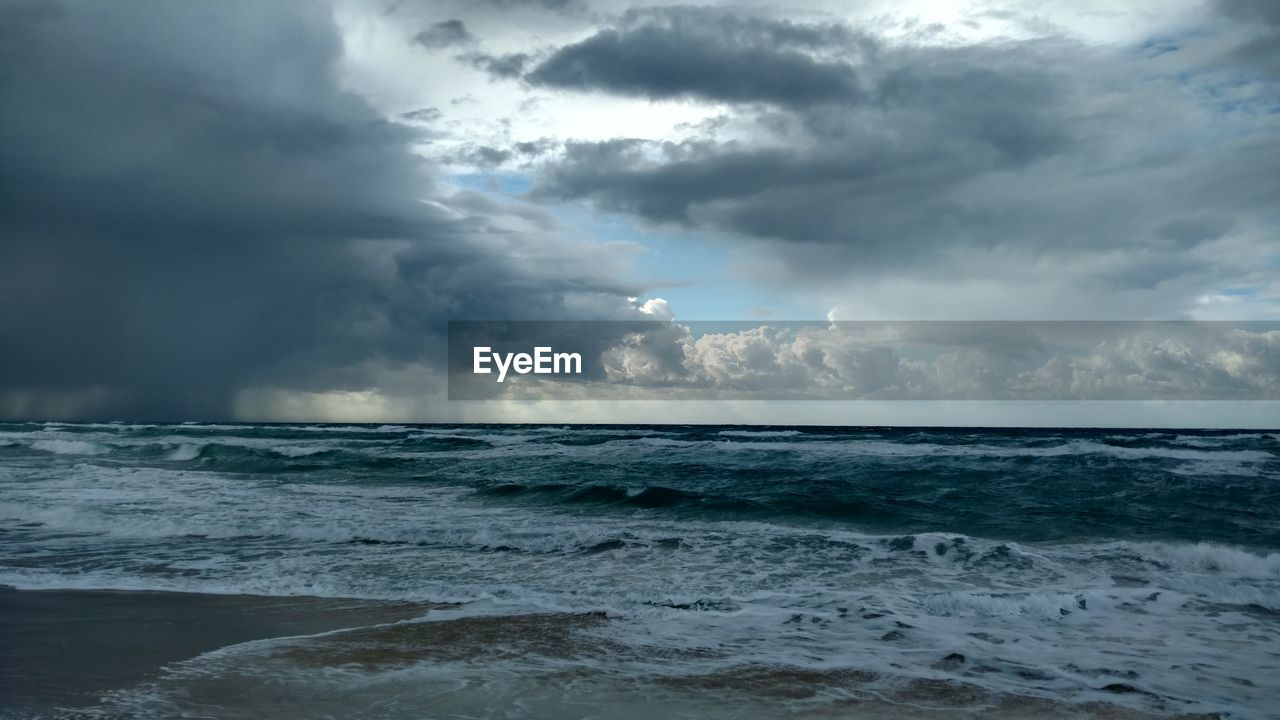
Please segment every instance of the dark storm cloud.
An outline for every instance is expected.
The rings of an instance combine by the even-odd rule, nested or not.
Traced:
[[[438,108],[432,107],[426,107],[413,110],[401,114],[401,117],[406,120],[428,123],[437,121],[444,115]]]
[[[956,224],[976,219],[945,193],[960,181],[982,173],[1019,168],[1068,149],[1075,140],[1063,117],[1069,88],[1064,78],[1006,52],[981,49],[890,51],[864,39],[859,46],[863,59],[859,72],[845,64],[822,64],[773,50],[772,35],[759,27],[749,36],[769,47],[744,46],[736,25],[718,42],[707,42],[703,35],[720,33],[726,26],[719,17],[698,13],[669,25],[647,25],[625,33],[630,42],[652,48],[654,58],[684,58],[681,49],[691,45],[729,54],[718,64],[728,84],[719,83],[717,70],[675,74],[656,70],[656,81],[642,83],[652,95],[696,94],[713,100],[773,101],[781,110],[760,114],[760,125],[773,131],[781,142],[752,144],[710,138],[679,143],[640,143],[626,140],[569,144],[564,160],[548,169],[535,194],[558,199],[590,197],[609,209],[634,212],[650,220],[695,225],[706,223],[754,236],[816,242],[857,241],[870,256],[892,251],[910,237],[909,226],[940,222]],[[847,37],[832,30],[806,37],[799,27],[778,23],[774,35],[786,31],[812,40]],[[656,69],[629,62],[635,53],[633,48],[599,65]],[[630,94],[647,75],[636,69],[616,90]],[[560,56],[562,51],[534,72],[534,81]],[[737,62],[751,56],[762,68]]]
[[[686,9],[628,14],[621,28],[604,30],[581,42],[559,49],[529,73],[525,79],[536,85],[576,90],[596,90],[661,99],[688,97],[730,102],[768,102],[789,105],[858,101],[863,95],[857,71],[848,62],[818,60],[796,49],[834,45],[851,50],[869,42],[837,26],[815,27],[767,21],[708,10]]]
[[[544,155],[559,147],[559,143],[552,139],[543,137],[536,140],[517,142],[512,146],[514,151],[526,157],[534,157]]]
[[[619,26],[555,51],[528,75],[529,82],[568,89],[660,98],[684,97],[736,104],[728,122],[714,123],[679,143],[630,140],[568,143],[562,157],[546,166],[531,195],[546,201],[588,199],[603,209],[631,213],[652,222],[716,230],[777,246],[779,258],[800,277],[840,277],[885,271],[942,272],[969,249],[1065,258],[1124,250],[1086,283],[1114,288],[1149,287],[1193,272],[1209,277],[1214,270],[1191,258],[1160,258],[1219,238],[1230,229],[1264,226],[1280,184],[1280,151],[1274,142],[1274,121],[1244,119],[1265,109],[1256,99],[1242,98],[1211,135],[1206,128],[1178,124],[1196,116],[1194,101],[1221,96],[1237,78],[1217,75],[1193,85],[1175,80],[1177,56],[1146,68],[1064,39],[953,46],[890,45],[837,26],[807,26],[709,11],[673,8],[630,15]],[[1241,122],[1239,133],[1221,130]]]
[[[459,56],[459,61],[470,66],[487,73],[494,79],[511,79],[519,77],[524,73],[526,66],[530,63],[532,56],[526,53],[515,53],[496,55],[479,52],[474,52]]]
[[[468,30],[463,20],[453,19],[440,22],[420,32],[414,36],[414,43],[430,49],[439,49],[474,42],[475,38]]]
[[[571,304],[617,309],[636,291],[563,262],[541,267],[534,248],[554,243],[554,237],[524,239],[538,224],[500,206],[453,208],[432,190],[430,171],[408,149],[416,134],[379,116],[362,99],[338,87],[332,67],[341,50],[328,8],[314,3],[86,3],[5,5],[0,23],[7,38],[0,60],[0,88],[7,107],[0,120],[0,338],[0,414],[94,414],[113,417],[227,418],[235,391],[259,384],[301,389],[369,388],[369,367],[436,362],[446,320],[461,317],[557,317]],[[499,249],[503,243],[533,243],[518,261]],[[76,393],[111,398],[107,405],[76,406]],[[41,396],[68,400],[52,406]]]
[[[447,159],[452,162],[474,167],[490,169],[513,162],[526,163],[533,159],[547,154],[560,147],[559,143],[548,138],[541,138],[537,140],[516,142],[505,148],[483,145],[469,144]]]
[[[463,162],[477,166],[488,168],[497,166],[507,162],[514,156],[514,152],[498,148],[487,146],[476,146],[465,150],[458,159]]]

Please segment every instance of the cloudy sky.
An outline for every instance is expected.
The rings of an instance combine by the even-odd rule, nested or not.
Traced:
[[[77,418],[406,420],[515,419],[890,422],[974,421],[970,408],[687,403],[674,410],[623,403],[448,403],[444,393],[444,329],[449,320],[989,320],[1280,320],[1280,4],[1264,0],[738,2],[680,6],[609,0],[336,0],[332,3],[3,0],[0,4],[0,351],[0,417]],[[1256,331],[1211,346],[1131,341],[1069,369],[1078,373],[1195,377],[1272,398],[1280,368],[1280,333]],[[743,364],[829,378],[855,358],[878,356],[880,386],[917,367],[885,347],[830,341],[796,368],[794,340],[746,330],[700,340],[673,332],[676,368],[707,381],[708,353]],[[1136,423],[1280,425],[1272,405],[1222,404],[1209,421],[1190,405],[1138,412]],[[1089,423],[1087,406],[991,411],[991,422]],[[931,369],[933,383],[956,372],[991,374],[1008,365],[966,356],[961,366]],[[1043,374],[1050,360],[1038,354],[1008,372]]]

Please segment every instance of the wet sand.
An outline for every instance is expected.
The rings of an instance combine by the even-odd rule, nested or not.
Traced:
[[[252,640],[318,633],[419,617],[432,608],[428,605],[339,599],[119,591],[21,591],[0,586],[0,697],[4,697],[0,717],[18,718],[39,716],[59,708],[92,704],[103,692],[132,686],[156,676],[163,666],[223,647]]]

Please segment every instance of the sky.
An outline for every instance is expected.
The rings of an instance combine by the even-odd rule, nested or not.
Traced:
[[[1211,397],[1280,398],[1280,331],[1256,326],[1200,343],[1146,336],[1085,349],[1063,367],[1046,354],[972,346],[924,369],[888,341],[814,336],[806,347],[758,327],[788,321],[1053,320],[1280,321],[1280,4],[1266,0],[871,2],[725,2],[691,5],[605,0],[362,0],[247,2],[8,0],[0,4],[0,94],[0,418],[338,421],[537,421],[1280,426],[1275,403],[1088,403],[988,404],[746,402],[732,394],[744,373],[769,386],[864,388],[869,358],[877,358],[874,389],[905,386],[927,372],[933,387],[1051,377],[1064,385],[1044,400],[1120,382],[1197,384]],[[598,340],[628,382],[655,377],[727,391],[720,403],[513,399],[457,403],[446,398],[445,326],[455,320],[655,320],[671,325],[640,345],[606,332]],[[691,321],[743,321],[754,328],[698,338],[684,330]]]

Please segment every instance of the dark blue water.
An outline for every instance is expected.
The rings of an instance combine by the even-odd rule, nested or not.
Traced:
[[[679,517],[731,518],[822,524],[907,533],[962,528],[977,535],[1026,541],[1067,541],[1094,538],[1214,541],[1269,548],[1280,548],[1280,434],[1267,432],[1066,430],[778,428],[691,427],[351,426],[63,425],[58,436],[95,444],[88,456],[100,463],[186,469],[342,483],[434,483],[472,488],[478,499],[498,504],[563,505],[584,512],[615,513],[643,509]],[[8,424],[0,428],[9,445],[0,450],[15,458],[28,449],[18,439],[46,430],[42,425]]]

